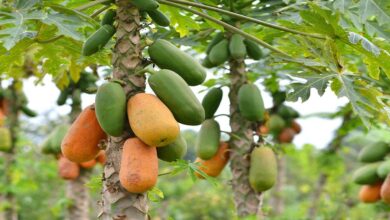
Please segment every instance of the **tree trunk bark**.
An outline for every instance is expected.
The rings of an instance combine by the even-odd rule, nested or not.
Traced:
[[[117,0],[117,15],[116,20],[118,24],[116,35],[117,39],[112,58],[113,68],[113,75],[114,79],[119,79],[126,82],[125,91],[128,97],[138,92],[143,92],[145,88],[145,77],[134,73],[143,68],[142,61],[142,54],[140,30],[140,17],[138,9],[130,4],[131,1],[125,0]],[[128,220],[148,219],[147,213],[149,208],[146,193],[138,194],[133,194],[126,191],[121,185],[119,181],[119,171],[123,144],[126,139],[133,135],[128,129],[121,137],[110,137],[106,151],[107,160],[103,174],[103,186],[101,206],[102,208],[99,218],[105,220],[115,219]],[[126,118],[126,125],[128,123]]]
[[[80,168],[80,174],[78,178],[74,180],[67,181],[66,192],[66,197],[71,200],[71,205],[68,207],[65,220],[89,220],[89,203],[90,201],[88,189],[85,185],[88,181],[90,177],[91,171],[87,169]],[[81,96],[79,92],[76,92],[76,89],[74,89],[72,95],[72,100],[73,100],[71,108],[70,119],[71,124],[76,119],[82,110],[80,100],[81,100]]]
[[[238,216],[243,217],[256,214],[261,215],[260,205],[261,203],[261,194],[254,191],[249,184],[250,149],[253,143],[253,134],[252,123],[241,117],[238,107],[238,90],[247,81],[244,61],[240,60],[229,60],[230,68],[230,90],[229,94],[230,104],[230,123],[232,135],[229,144],[231,151],[231,160],[230,164],[233,177],[232,178],[232,186],[234,194],[234,200]],[[234,137],[239,137],[239,139]]]

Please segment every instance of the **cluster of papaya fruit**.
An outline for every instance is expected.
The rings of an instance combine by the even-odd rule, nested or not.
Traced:
[[[358,160],[365,164],[354,172],[353,177],[353,181],[357,184],[362,185],[359,193],[359,197],[362,202],[367,203],[373,203],[381,200],[386,203],[390,205],[390,160],[386,158],[390,151],[390,146],[388,143],[380,141],[371,144],[363,148],[360,152],[358,156]]]
[[[58,159],[58,173],[60,177],[67,180],[71,180],[75,179],[79,176],[80,172],[80,168],[88,169],[92,169],[97,163],[104,165],[105,161],[105,154],[103,150],[99,152],[97,156],[93,159],[85,162],[77,163],[71,161],[62,155],[61,150],[61,144],[71,125],[66,124],[62,124],[54,128],[44,141],[42,145],[42,152],[45,154],[49,154],[55,156],[56,159]]]
[[[228,39],[223,32],[218,32],[214,37],[209,44],[206,51],[207,56],[203,61],[202,65],[208,68],[216,67],[224,63],[230,59],[228,58],[235,59],[245,59],[247,55],[250,58],[254,60],[259,60],[263,55],[262,51],[258,44],[252,41],[247,39],[243,39],[242,35],[236,34],[232,34]]]
[[[11,139],[11,133],[9,129],[5,126],[7,118],[11,112],[11,101],[16,99],[12,98],[12,93],[10,88],[5,89],[0,89],[0,151],[6,152],[10,151],[12,146]],[[17,112],[22,111],[27,117],[36,117],[37,113],[29,108],[27,105],[28,103],[27,99],[23,91],[17,91],[16,95],[18,98],[16,103],[12,103],[17,109],[16,110]]]
[[[86,41],[83,46],[82,54],[85,56],[89,56],[101,50],[110,40],[116,32],[114,25],[116,15],[116,11],[113,9],[108,9],[101,20],[101,27],[90,36]],[[131,3],[135,6],[140,10],[141,18],[146,20],[147,14],[151,18],[153,22],[160,26],[169,26],[170,22],[168,18],[158,9],[159,5],[157,1],[151,0],[131,0]],[[111,5],[114,1],[106,3]]]
[[[299,117],[299,113],[294,109],[288,106],[281,104],[269,110],[269,113],[266,113],[265,119],[264,123],[259,126],[258,131],[260,134],[265,135],[271,134],[279,143],[291,143],[296,135],[301,132],[301,126],[295,119]]]
[[[79,105],[81,102],[80,98],[80,94],[83,93],[92,94],[96,92],[97,88],[96,83],[98,79],[98,77],[93,74],[86,72],[81,72],[80,74],[80,78],[77,83],[76,83],[71,80],[68,86],[62,90],[61,91],[57,99],[57,105],[61,106],[65,104],[68,98],[72,97],[73,104]],[[78,94],[71,96],[75,93],[79,93]]]

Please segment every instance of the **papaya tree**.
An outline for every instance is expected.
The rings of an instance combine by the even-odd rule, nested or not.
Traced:
[[[272,187],[276,174],[276,168],[273,150],[264,146],[264,141],[257,131],[264,119],[264,108],[260,90],[255,84],[267,78],[269,73],[279,72],[291,83],[287,92],[287,101],[308,100],[312,87],[322,94],[328,86],[339,96],[346,96],[350,101],[354,113],[358,115],[366,126],[376,124],[378,117],[384,124],[389,122],[387,93],[376,84],[387,77],[390,71],[387,39],[385,28],[388,13],[385,9],[388,3],[371,4],[366,1],[354,2],[362,6],[358,10],[345,1],[318,1],[305,3],[278,1],[268,2],[236,1],[118,0],[114,2],[108,0],[51,2],[52,1],[5,1],[1,9],[0,19],[4,21],[0,37],[2,45],[0,59],[5,62],[0,65],[1,73],[8,74],[27,50],[33,51],[33,60],[42,62],[40,77],[51,73],[59,87],[64,88],[69,82],[67,75],[68,70],[73,81],[79,81],[81,70],[91,64],[108,65],[111,57],[112,71],[108,90],[116,99],[112,104],[103,96],[97,96],[95,107],[89,107],[82,112],[70,130],[78,135],[68,135],[63,142],[62,152],[68,159],[78,162],[92,159],[99,151],[98,144],[109,135],[107,147],[107,162],[104,169],[100,219],[147,219],[148,201],[146,191],[151,190],[157,181],[158,171],[157,150],[146,145],[158,147],[173,143],[180,134],[178,122],[189,125],[198,125],[202,123],[197,149],[200,160],[195,163],[186,163],[192,174],[197,173],[208,180],[208,171],[198,167],[214,157],[223,146],[229,146],[228,154],[231,158],[232,182],[237,212],[242,217],[261,214],[262,192]],[[189,55],[168,41],[191,45],[195,45],[194,49],[208,54],[202,65],[215,68],[218,77],[203,84],[209,87],[227,86],[229,90],[230,139],[228,145],[219,145],[220,127],[214,119],[215,107],[210,108],[201,105],[189,87],[201,84],[205,80],[206,71]],[[250,158],[269,158],[267,173],[257,173],[256,169],[260,164]],[[112,117],[118,127],[104,121],[105,105],[109,105],[116,110]],[[216,40],[211,42],[210,50],[205,49],[208,36],[216,30],[220,30]],[[100,25],[93,19],[109,8],[116,9],[107,11]],[[156,96],[145,94],[146,78]],[[213,134],[209,141],[202,138],[202,132]],[[113,34],[115,41],[112,53],[108,50]],[[149,115],[163,116],[163,123],[152,123],[162,118],[153,118]],[[83,123],[88,123],[92,132],[81,129]],[[258,62],[249,62],[245,53],[253,60],[260,59],[264,51],[264,57]],[[74,148],[84,143],[84,153]],[[80,137],[90,137],[87,143],[80,141]],[[162,69],[157,71],[150,67],[152,63]],[[146,163],[147,172],[139,170]],[[261,183],[266,175],[268,184]],[[143,163],[135,159],[148,158]],[[221,150],[224,159],[229,157]],[[149,16],[155,24],[148,23]],[[126,103],[129,120],[126,119]],[[372,25],[366,28],[362,23]]]

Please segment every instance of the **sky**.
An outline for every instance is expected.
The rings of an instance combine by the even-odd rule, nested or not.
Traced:
[[[30,78],[24,82],[24,91],[29,101],[29,107],[38,112],[39,116],[33,119],[29,119],[31,123],[42,123],[44,113],[48,114],[51,119],[54,119],[60,115],[67,115],[70,111],[70,105],[56,106],[56,101],[59,94],[59,91],[52,81],[50,76],[46,76],[43,81],[43,85],[34,85],[34,79]],[[324,148],[331,140],[335,131],[341,123],[341,119],[332,120],[315,117],[311,117],[297,120],[302,127],[302,132],[294,138],[294,143],[299,147],[305,144],[312,144],[318,148]],[[329,88],[321,98],[315,89],[312,89],[310,99],[302,104],[300,101],[293,103],[288,101],[286,104],[294,108],[303,116],[316,113],[328,113],[337,111],[339,107],[344,105],[349,101],[345,98],[337,98]],[[223,88],[224,94],[222,102],[216,114],[227,114],[229,111],[228,88]],[[222,131],[230,131],[229,122],[227,117],[222,116],[215,118],[220,124]],[[94,103],[95,95],[82,94],[82,102],[83,108]],[[263,92],[262,93],[266,109],[272,106],[272,98],[267,93]],[[206,92],[199,93],[204,87],[200,86],[192,87],[199,100],[201,101]],[[199,130],[200,126],[189,126],[181,125],[181,129],[190,129]],[[152,93],[151,89],[147,88],[145,92]]]

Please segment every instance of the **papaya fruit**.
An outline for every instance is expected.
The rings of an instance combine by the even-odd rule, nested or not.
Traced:
[[[95,111],[92,106],[88,106],[88,107],[84,109],[70,127],[61,144],[61,150],[63,155],[70,160],[77,163],[85,162],[94,159],[100,151],[98,145],[100,141],[106,139],[106,135],[100,126],[97,120],[96,116]]]
[[[80,169],[77,163],[71,161],[65,157],[61,155],[58,161],[58,172],[60,177],[67,180],[72,180],[77,179],[80,173]]]
[[[123,146],[123,149],[119,174],[120,183],[128,192],[135,193],[142,193],[154,187],[157,181],[158,173],[158,163],[157,152],[155,147],[151,147],[142,142],[139,138],[130,138],[126,140]]]
[[[11,139],[11,134],[9,129],[2,127],[0,127],[0,151],[7,152],[9,152],[10,151],[12,146]]]
[[[209,91],[205,96],[202,101],[202,105],[204,109],[205,113],[205,118],[208,119],[213,117],[219,106],[222,100],[223,94],[223,92],[221,88],[213,88],[209,90]]]
[[[187,151],[187,143],[183,136],[180,134],[179,134],[175,141],[163,147],[157,148],[157,154],[159,159],[169,162],[176,161],[174,160],[180,159],[184,157]]]
[[[281,116],[282,118],[287,119],[293,119],[299,117],[299,113],[294,109],[293,108],[282,104],[278,107],[277,114]]]
[[[174,116],[177,121],[183,124],[190,125],[199,125],[204,121],[205,117],[205,113],[203,107],[193,92],[183,79],[179,75],[174,72],[169,70],[163,69],[149,77],[148,82],[150,86],[155,93],[159,98],[172,112]]]
[[[199,169],[209,176],[214,177],[218,177],[228,162],[230,157],[230,154],[228,144],[225,142],[221,142],[218,149],[217,153],[211,158],[207,160],[203,160],[199,158],[197,158],[195,162],[199,162],[200,164]],[[198,173],[194,174],[199,178],[203,179],[204,177]]]
[[[202,63],[202,67],[203,66],[207,68],[212,68],[217,66],[215,65],[210,61],[208,56],[206,56],[203,61]]]
[[[110,9],[108,10],[107,10],[103,17],[101,21],[101,26],[106,25],[113,25],[115,20],[116,15],[116,11],[114,9]]]
[[[160,10],[156,9],[156,10],[147,11],[148,14],[153,21],[154,22],[159,25],[165,27],[170,25],[170,21],[169,20]]]
[[[4,126],[6,120],[6,116],[0,108],[0,127],[3,126]]]
[[[227,39],[223,39],[212,48],[208,56],[210,62],[216,66],[223,64],[224,62],[228,60],[229,56],[229,43]]]
[[[148,50],[150,57],[155,64],[162,69],[168,69],[173,71],[182,77],[186,81],[188,85],[193,86],[199,85],[205,80],[206,76],[206,72],[202,65],[196,61],[193,57],[186,53],[182,51],[174,45],[167,41],[162,39],[158,39],[150,46],[149,46]]]
[[[51,153],[56,154],[62,153],[61,152],[61,147],[62,141],[67,133],[70,127],[71,126],[67,124],[63,124],[54,128],[50,135],[49,134],[50,141]]]
[[[70,93],[71,92],[67,89],[64,89],[64,90],[60,92],[60,94],[57,99],[57,105],[61,106],[65,104],[68,97]]]
[[[292,120],[291,127],[295,132],[297,134],[301,133],[302,128],[301,127],[299,123],[294,120],[293,122]]]
[[[91,169],[96,165],[97,161],[94,159],[92,159],[92,160],[80,163],[80,165],[79,163],[80,167],[87,169]]]
[[[255,60],[259,60],[263,55],[262,51],[256,42],[255,42],[251,40],[244,39],[244,43],[246,47],[247,54],[251,59]]]
[[[33,110],[24,105],[23,106],[22,105],[20,109],[26,116],[31,117],[36,117],[38,114]]]
[[[388,204],[390,204],[390,175],[388,175],[382,185],[381,188],[380,194],[383,201],[384,202]]]
[[[109,41],[111,39],[115,32],[115,28],[113,26],[109,25],[103,25],[94,33],[87,39],[83,46],[82,50],[82,54],[85,56],[89,56],[97,52],[103,48]]]
[[[150,94],[142,93],[138,93],[129,99],[127,105],[128,118],[130,126],[133,131],[136,135],[140,139],[149,146],[158,147],[164,146],[175,141],[179,134],[179,125],[170,111],[156,96]]]
[[[96,159],[97,162],[103,165],[106,163],[106,156],[105,151],[101,150],[97,156]]]
[[[275,133],[279,133],[286,125],[285,120],[284,122],[283,118],[276,114],[272,114],[269,119],[266,124],[266,125],[269,129],[270,132]]]
[[[224,39],[224,33],[222,32],[218,32],[213,38],[210,43],[209,43],[207,48],[206,50],[206,54],[209,54],[212,48],[217,44]]]
[[[390,145],[384,142],[377,142],[363,148],[360,152],[358,158],[359,161],[362,162],[367,162],[367,163],[379,161],[383,160],[390,151]]]
[[[233,34],[231,37],[229,44],[229,50],[230,54],[233,59],[244,59],[246,55],[246,47],[240,34]]]
[[[376,183],[378,184],[370,185],[363,185],[360,189],[359,194],[359,198],[361,202],[368,203],[373,203],[379,201],[381,198],[381,189],[382,183]]]
[[[259,89],[258,89],[256,85],[250,84],[246,84],[241,86],[238,92],[238,102],[240,113],[244,118],[250,121],[259,121],[263,120],[265,110],[263,101],[262,96]]]
[[[49,134],[48,138],[47,136],[46,138],[43,142],[41,146],[41,149],[42,153],[47,154],[56,154],[53,151],[53,147],[51,145],[52,141],[51,140],[52,134]]]
[[[220,127],[218,123],[218,122],[213,119],[206,119],[202,124],[195,143],[196,154],[200,159],[207,160],[211,158],[217,153],[220,141]]]
[[[130,2],[140,10],[143,11],[149,11],[157,9],[159,6],[158,2],[154,0],[131,0]]]
[[[390,160],[385,160],[387,161],[382,162],[379,166],[377,170],[377,173],[380,178],[385,179],[386,177],[390,172]]]
[[[294,129],[290,128],[284,128],[278,136],[278,139],[280,143],[291,143],[293,141],[295,134],[296,134]]]
[[[257,192],[262,192],[272,188],[276,181],[277,175],[277,164],[275,155],[272,149],[268,147],[264,146],[262,147],[255,147],[251,153],[249,173],[249,182],[251,187]]]
[[[269,128],[265,125],[261,125],[260,127],[259,125],[258,132],[262,135],[267,135],[269,132]]]
[[[115,82],[107,82],[100,86],[95,97],[95,108],[97,119],[101,127],[108,135],[117,137],[122,135],[125,124],[124,124],[126,116],[126,95],[124,90],[121,85]]]
[[[377,183],[381,181],[383,179],[378,176],[377,172],[378,166],[379,168],[380,163],[376,162],[378,163],[373,163],[367,164],[357,169],[353,174],[353,180],[356,184],[365,185],[369,185]]]

